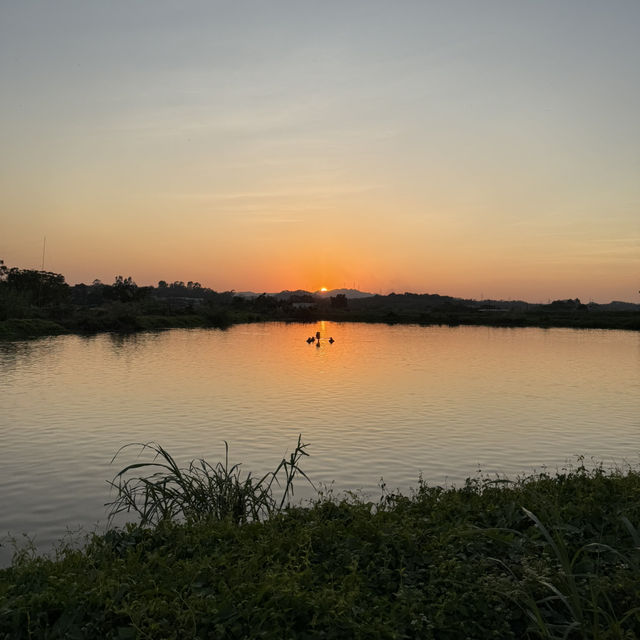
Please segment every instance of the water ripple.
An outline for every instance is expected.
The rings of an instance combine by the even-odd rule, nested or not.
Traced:
[[[416,485],[420,473],[428,483],[459,483],[479,469],[486,473],[516,475],[543,468],[557,469],[581,455],[609,462],[637,461],[640,444],[640,354],[638,334],[629,332],[522,329],[455,328],[322,323],[318,326],[274,324],[238,326],[227,331],[179,330],[122,337],[105,334],[91,338],[67,336],[0,345],[2,392],[0,396],[0,476],[2,480],[0,532],[34,533],[44,549],[63,534],[68,526],[83,525],[90,530],[105,517],[103,503],[109,500],[107,481],[125,458],[110,464],[111,457],[124,443],[158,441],[184,463],[196,456],[218,461],[224,454],[224,440],[229,441],[232,461],[260,474],[270,469],[295,443],[299,433],[311,444],[304,468],[315,481],[334,484],[336,491],[361,489],[375,497],[382,477],[389,487],[405,490]],[[307,345],[306,336],[318,330],[337,339],[336,344]],[[311,497],[305,487],[299,495]]]

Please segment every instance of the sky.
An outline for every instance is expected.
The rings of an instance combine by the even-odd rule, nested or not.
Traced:
[[[139,284],[190,279],[217,290],[264,291],[350,287],[377,293],[413,291],[477,298],[547,300],[579,297],[583,302],[640,299],[640,1],[577,0],[307,1],[15,1],[0,0],[0,257],[9,266],[40,269],[46,236],[45,269],[62,273],[70,283],[114,280],[115,275],[131,276]]]

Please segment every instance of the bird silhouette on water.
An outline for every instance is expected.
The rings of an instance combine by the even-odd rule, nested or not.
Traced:
[[[316,346],[320,346],[320,332],[317,332],[315,337],[313,336],[308,337],[306,341],[308,344],[315,343],[316,343]],[[332,336],[328,340],[329,344],[333,344],[335,341]]]

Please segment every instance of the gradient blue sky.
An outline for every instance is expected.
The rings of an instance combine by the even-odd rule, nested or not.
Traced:
[[[196,280],[215,289],[266,290],[352,286],[375,292],[404,291],[435,292],[467,297],[522,298],[534,301],[577,296],[586,301],[639,300],[640,280],[640,1],[327,2],[0,2],[0,194],[0,256],[9,266],[40,267],[43,237],[47,236],[46,268],[63,273],[69,282],[112,281],[115,274],[131,275],[140,285],[166,280]]]

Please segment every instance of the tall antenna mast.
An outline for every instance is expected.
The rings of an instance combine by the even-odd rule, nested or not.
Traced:
[[[44,236],[43,244],[42,261],[41,267],[41,271],[44,271],[45,256],[46,244],[46,236]]]

